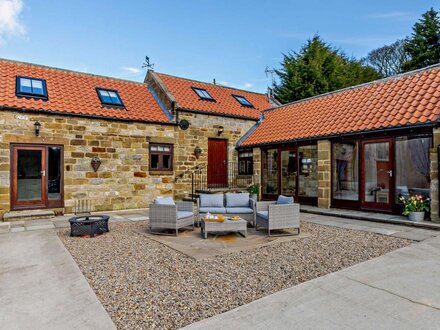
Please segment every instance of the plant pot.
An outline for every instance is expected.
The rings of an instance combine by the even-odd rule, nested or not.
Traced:
[[[258,201],[258,195],[254,194],[250,195],[250,198],[254,200],[254,201]]]
[[[424,211],[422,212],[411,212],[408,216],[411,221],[419,222],[423,221],[425,216],[425,212]]]

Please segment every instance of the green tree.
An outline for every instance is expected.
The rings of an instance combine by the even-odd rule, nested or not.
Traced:
[[[411,36],[405,44],[405,51],[409,54],[410,58],[409,60],[403,63],[403,67],[404,71],[408,71],[439,63],[440,61],[440,22],[439,13],[432,8],[430,10],[423,14],[421,19],[413,26],[413,32]]]
[[[342,52],[333,48],[316,35],[311,39],[301,48],[299,52],[291,52],[284,55],[281,69],[275,70],[280,82],[274,86],[275,97],[281,102],[285,103],[317,95],[381,78],[377,71],[370,67],[365,65],[360,61],[348,57]]]

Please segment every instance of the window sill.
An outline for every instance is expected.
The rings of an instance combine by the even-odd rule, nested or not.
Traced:
[[[149,173],[151,175],[174,175],[174,171],[170,170],[150,170]]]

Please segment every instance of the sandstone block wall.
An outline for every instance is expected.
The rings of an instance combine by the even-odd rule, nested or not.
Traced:
[[[10,143],[43,144],[55,144],[64,146],[64,187],[65,213],[72,213],[75,198],[86,198],[91,199],[94,210],[99,211],[138,208],[145,208],[158,195],[173,195],[174,191],[173,181],[174,177],[174,172],[157,175],[150,175],[149,170],[148,142],[152,139],[175,142],[176,127],[167,125],[148,124],[52,115],[33,114],[2,111],[0,122],[1,131],[0,138],[0,217],[10,209]],[[94,172],[90,165],[90,161],[95,156],[101,157],[102,163],[98,171]],[[40,137],[35,137],[34,130],[34,123],[37,119],[41,124]]]

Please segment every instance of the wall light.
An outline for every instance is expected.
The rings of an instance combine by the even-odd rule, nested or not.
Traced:
[[[224,131],[224,127],[223,126],[219,126],[218,129],[218,136],[220,136]]]
[[[39,121],[36,121],[34,124],[35,136],[37,136],[38,137],[40,132],[41,124],[40,125]]]

